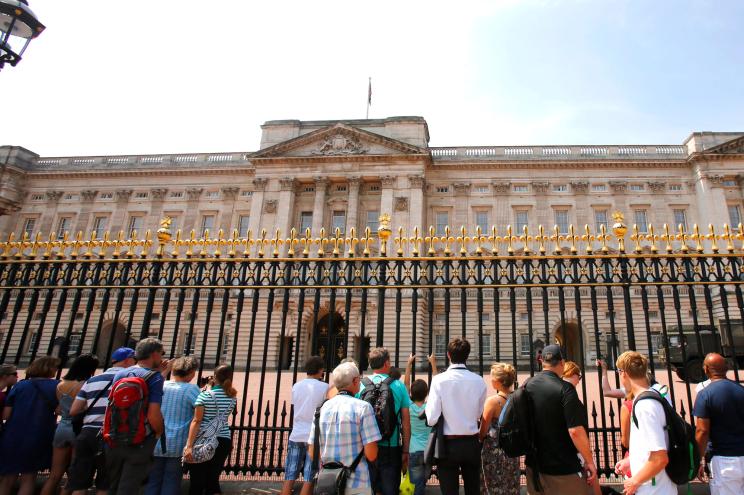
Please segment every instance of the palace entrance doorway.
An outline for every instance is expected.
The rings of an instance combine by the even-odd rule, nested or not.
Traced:
[[[347,356],[346,347],[346,335],[344,321],[340,314],[334,312],[324,315],[318,322],[313,334],[313,344],[312,355],[318,355],[324,359],[326,363],[326,370],[330,372]]]
[[[561,348],[565,360],[573,361],[580,364],[582,361],[580,340],[581,336],[581,329],[576,322],[561,324],[555,331],[555,340]]]

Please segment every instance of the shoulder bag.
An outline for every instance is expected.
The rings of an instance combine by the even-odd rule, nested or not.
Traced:
[[[214,401],[217,411],[216,415],[205,425],[201,427],[193,446],[192,451],[193,463],[196,464],[205,462],[210,460],[214,457],[218,444],[218,433],[227,423],[227,418],[219,406],[219,402],[214,392],[210,390],[209,394]]]

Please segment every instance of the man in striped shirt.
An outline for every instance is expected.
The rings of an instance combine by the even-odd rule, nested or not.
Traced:
[[[67,490],[73,491],[73,495],[84,495],[93,484],[95,474],[95,484],[98,495],[104,495],[108,489],[108,482],[105,475],[105,461],[102,454],[102,440],[99,435],[103,424],[105,413],[108,403],[108,393],[115,375],[119,372],[135,364],[135,351],[130,348],[123,347],[114,351],[112,355],[112,367],[101,374],[92,377],[83,385],[71,407],[70,414],[75,415],[85,413],[83,421],[83,429],[76,439],[74,449],[74,455],[68,471]]]

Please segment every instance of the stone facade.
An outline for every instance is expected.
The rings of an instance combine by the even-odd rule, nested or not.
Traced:
[[[420,227],[442,233],[446,227],[502,231],[508,225],[520,233],[526,225],[533,233],[539,225],[566,233],[570,224],[598,231],[612,224],[612,211],[623,211],[628,225],[637,224],[640,231],[666,224],[677,226],[740,224],[744,202],[744,133],[693,132],[681,145],[598,145],[430,147],[428,125],[422,117],[395,117],[384,119],[333,121],[270,121],[264,124],[259,151],[251,152],[130,156],[41,157],[20,147],[0,146],[0,231],[17,236],[82,231],[102,237],[106,231],[143,234],[157,229],[160,217],[172,217],[172,229],[201,236],[208,229],[213,237],[218,230],[256,235],[263,229],[286,234],[292,229],[346,233],[368,227],[375,233],[380,213],[390,213],[392,229]],[[505,319],[503,337],[492,335],[491,356],[497,343],[511,353],[512,342],[523,333],[523,325],[514,331]],[[404,334],[413,326],[427,328],[423,310],[414,322],[409,314],[402,322]],[[585,348],[594,349],[592,322],[585,319]],[[548,321],[535,320],[534,326],[556,333],[554,317]],[[279,342],[271,339],[269,361],[276,362]],[[457,328],[460,309],[452,307],[451,326]],[[428,347],[425,331],[418,331],[419,346]],[[359,312],[355,310],[348,327],[353,333]],[[302,354],[307,355],[308,334],[302,337]],[[305,312],[304,332],[314,319]],[[434,332],[441,333],[439,319]]]

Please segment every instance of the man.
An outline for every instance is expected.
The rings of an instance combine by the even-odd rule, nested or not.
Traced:
[[[728,369],[725,358],[716,352],[706,355],[703,368],[711,383],[697,394],[693,413],[696,418],[696,440],[701,453],[707,451],[709,439],[712,458],[710,462],[710,490],[712,495],[744,494],[744,387],[726,377]],[[701,461],[699,476],[703,479],[705,470],[705,457]]]
[[[110,494],[115,495],[130,495],[138,492],[146,479],[152,466],[154,448],[164,429],[164,424],[161,408],[164,379],[161,373],[166,372],[168,361],[163,359],[163,345],[157,338],[146,338],[138,342],[135,351],[136,365],[120,371],[114,376],[114,384],[120,379],[130,377],[144,377],[152,371],[157,371],[147,379],[148,392],[146,420],[147,437],[141,444],[134,446],[116,446],[107,450],[106,455],[106,468],[110,483]]]
[[[338,462],[348,467],[352,465],[359,452],[365,452],[357,468],[349,476],[345,491],[345,495],[372,495],[372,487],[367,462],[374,462],[378,454],[377,443],[381,438],[372,406],[365,402],[354,397],[360,390],[360,372],[353,363],[342,363],[332,372],[332,383],[339,393],[321,407],[319,422],[320,427],[319,440],[320,465],[332,462]],[[311,459],[315,456],[314,447],[316,440],[315,436],[316,428],[313,421],[307,442]]]
[[[315,473],[307,449],[307,442],[316,409],[322,405],[328,391],[328,384],[323,379],[325,372],[325,362],[320,356],[311,356],[305,363],[306,378],[296,383],[292,388],[292,404],[294,408],[293,427],[289,437],[285,467],[285,480],[282,487],[281,495],[290,495],[294,483],[302,470],[303,476],[303,482],[301,495],[312,495],[312,483]]]
[[[631,421],[629,457],[617,463],[615,470],[618,474],[626,472],[629,466],[632,476],[624,481],[624,494],[631,495],[637,493],[641,495],[677,495],[677,487],[666,474],[665,468],[669,461],[668,456],[669,441],[666,429],[667,423],[664,408],[657,400],[635,400],[633,406],[633,414],[638,421]],[[622,386],[637,398],[643,393],[652,390],[647,377],[647,358],[634,351],[627,351],[619,356],[616,363]]]
[[[199,360],[192,356],[183,356],[174,360],[171,368],[172,378],[164,383],[163,390],[162,411],[167,442],[164,450],[162,442],[156,445],[154,453],[154,464],[149,475],[145,495],[177,495],[181,493],[181,484],[183,475],[182,462],[183,451],[188,437],[189,429],[194,413],[195,402],[200,392],[199,388],[192,382],[199,367]]]
[[[70,409],[70,414],[74,416],[80,414],[85,413],[83,420],[83,427],[75,441],[73,458],[68,471],[68,478],[66,489],[76,495],[85,495],[93,483],[95,474],[95,484],[98,495],[104,495],[109,487],[106,477],[104,456],[100,455],[103,445],[99,435],[103,424],[106,408],[108,404],[108,394],[114,378],[117,373],[135,364],[135,350],[123,346],[112,353],[112,366],[102,374],[94,376],[87,380],[78,393]]]
[[[611,387],[609,382],[608,375],[607,364],[604,360],[598,359],[595,364],[600,368],[601,368],[603,393],[605,398],[612,398],[625,399],[627,396],[627,390],[622,386],[617,389]],[[656,382],[654,375],[649,372],[647,375],[647,379],[651,385],[651,389],[655,391],[665,398],[670,405],[674,406],[672,402],[670,391],[668,386]]]
[[[373,371],[372,375],[363,379],[361,383],[360,391],[357,397],[361,396],[366,387],[372,387],[387,380],[393,396],[395,412],[401,426],[396,425],[391,436],[378,442],[378,453],[377,460],[371,467],[371,472],[374,491],[383,495],[395,495],[399,494],[400,478],[400,473],[407,470],[409,455],[410,431],[410,418],[409,413],[410,399],[405,385],[400,381],[390,376],[391,364],[388,351],[384,348],[375,348],[370,351],[368,358],[369,365]],[[400,434],[399,430],[402,430],[402,446],[401,448]]]
[[[459,493],[459,476],[463,476],[465,495],[474,495],[480,493],[481,448],[478,436],[479,428],[478,422],[483,410],[487,393],[485,382],[482,377],[469,371],[466,366],[470,351],[470,344],[466,339],[455,338],[448,344],[447,355],[451,364],[446,371],[433,377],[425,410],[428,425],[434,427],[443,416],[443,431],[446,443],[446,458],[437,461],[441,493],[445,495],[455,495]]]
[[[525,383],[533,414],[532,418],[536,452],[533,456],[527,456],[527,488],[530,495],[540,494],[561,495],[589,494],[593,493],[591,486],[596,476],[596,467],[592,458],[587,430],[588,422],[585,409],[578,396],[574,386],[561,378],[566,367],[560,346],[552,344],[545,347],[542,354],[542,371]],[[585,463],[583,467],[577,453]],[[539,486],[536,486],[535,478],[539,479]]]

